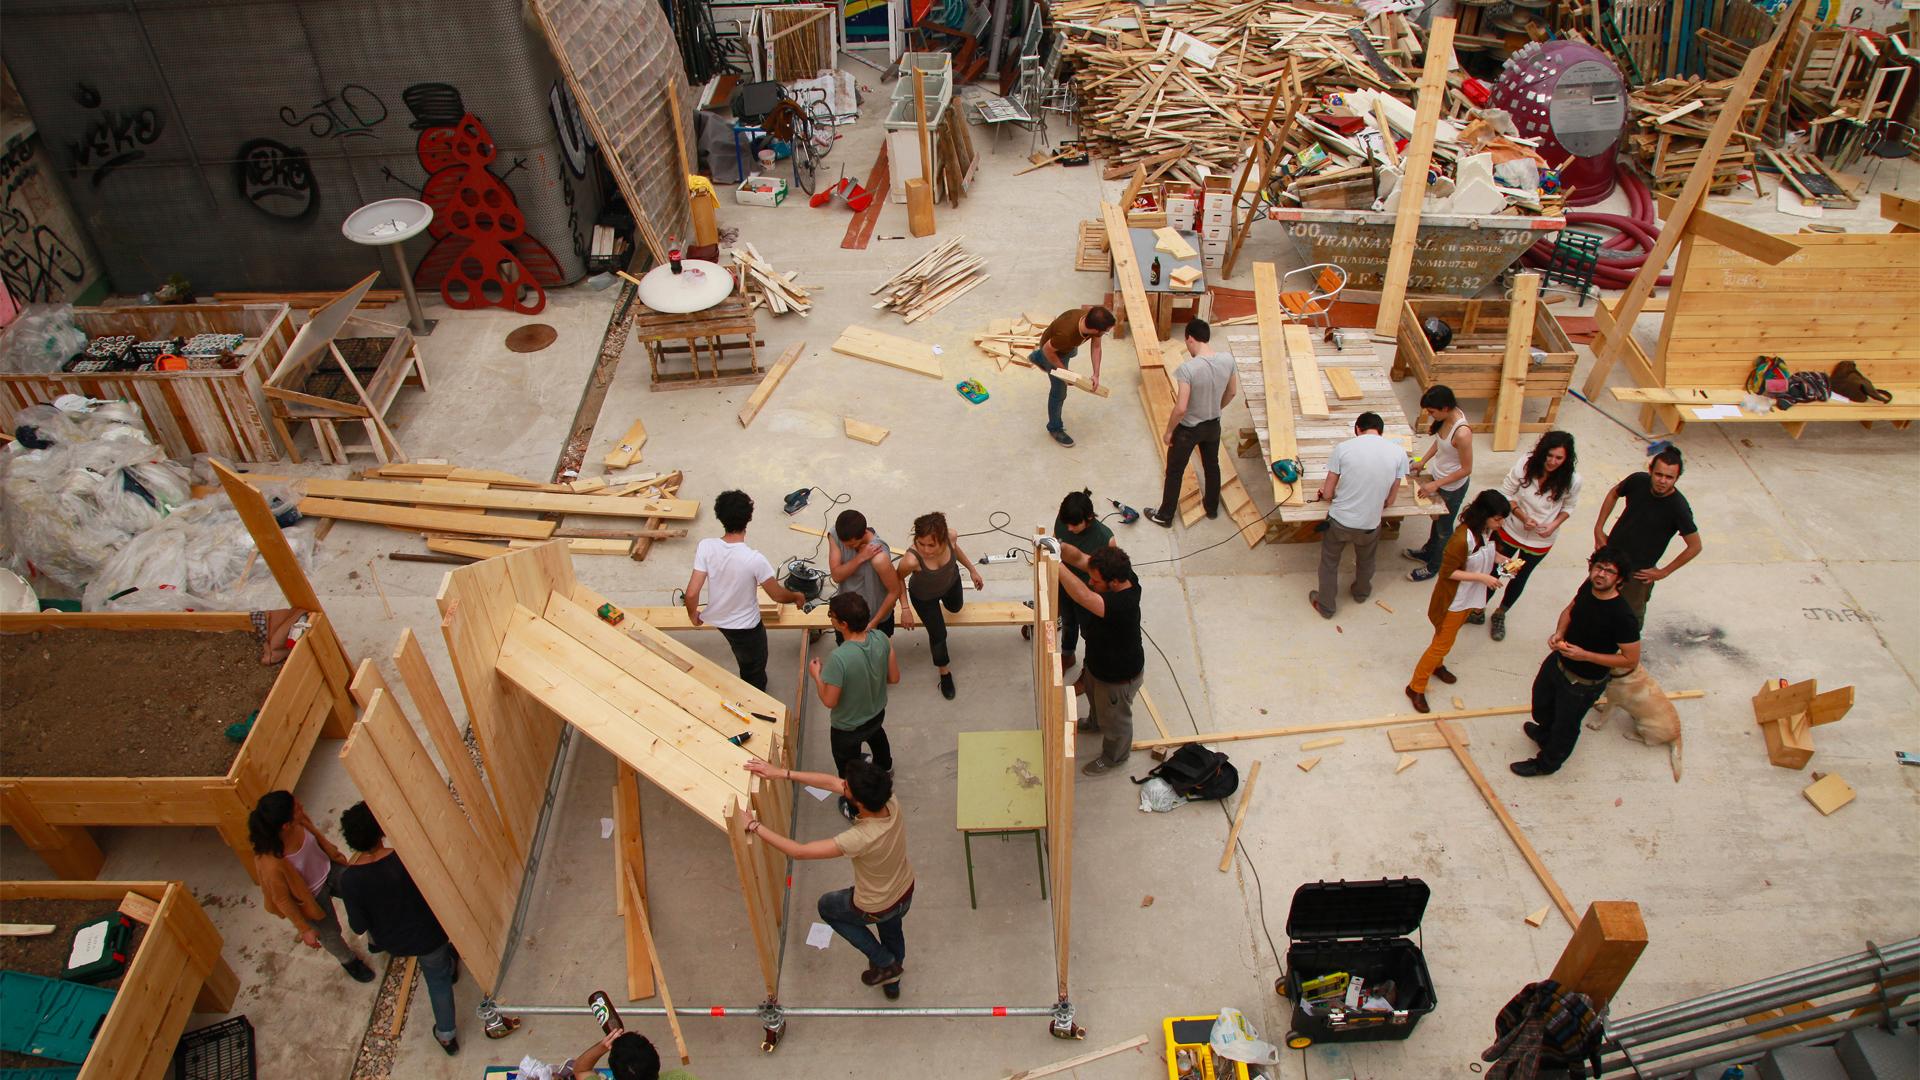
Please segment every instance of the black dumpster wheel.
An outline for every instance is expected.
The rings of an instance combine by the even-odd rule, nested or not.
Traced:
[[[1295,1031],[1289,1031],[1285,1038],[1285,1044],[1289,1049],[1303,1050],[1311,1045],[1313,1040],[1310,1036],[1303,1035]]]

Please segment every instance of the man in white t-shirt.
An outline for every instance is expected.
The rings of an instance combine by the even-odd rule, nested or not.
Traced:
[[[684,591],[686,609],[693,626],[711,624],[724,635],[735,657],[741,678],[759,690],[767,689],[768,639],[760,615],[756,590],[762,590],[777,603],[804,603],[805,597],[779,583],[767,558],[745,543],[745,531],[753,516],[754,503],[743,491],[727,490],[715,497],[712,507],[725,532],[721,539],[705,538],[698,544],[692,573]],[[705,609],[701,609],[702,592],[710,586],[712,591]]]
[[[1350,593],[1356,603],[1363,603],[1370,595],[1382,515],[1397,497],[1400,481],[1409,474],[1407,450],[1383,437],[1384,421],[1378,413],[1363,412],[1355,424],[1355,438],[1337,444],[1329,458],[1327,475],[1316,497],[1331,502],[1322,541],[1317,590],[1309,593],[1310,603],[1319,615],[1330,620],[1335,614],[1338,571],[1343,552],[1350,543],[1356,550],[1356,574]]]

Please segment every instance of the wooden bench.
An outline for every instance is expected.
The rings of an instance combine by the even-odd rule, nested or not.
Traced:
[[[1920,414],[1920,234],[1910,226],[1911,201],[1883,199],[1882,214],[1897,225],[1890,233],[1769,236],[1703,212],[1694,214],[1681,246],[1672,288],[1663,303],[1649,302],[1645,312],[1665,311],[1657,346],[1651,355],[1629,334],[1624,362],[1640,386],[1613,388],[1618,400],[1642,405],[1641,424],[1651,432],[1660,424],[1677,433],[1688,422],[1780,423],[1796,439],[1810,422],[1854,421],[1869,427],[1883,420],[1903,429]],[[1698,408],[1739,404],[1747,376],[1760,356],[1780,356],[1789,371],[1829,371],[1842,360],[1853,360],[1875,385],[1894,394],[1893,402],[1809,403],[1758,415],[1700,416]],[[1594,351],[1616,330],[1613,307],[1603,303],[1595,311],[1600,336]]]

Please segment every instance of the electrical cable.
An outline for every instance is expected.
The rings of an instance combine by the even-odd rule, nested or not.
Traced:
[[[1564,214],[1569,225],[1596,225],[1615,230],[1615,234],[1600,245],[1603,253],[1635,252],[1601,258],[1594,272],[1594,285],[1610,289],[1623,289],[1629,286],[1657,241],[1659,223],[1655,214],[1653,197],[1639,177],[1624,165],[1616,165],[1616,181],[1628,199],[1630,210],[1626,215],[1573,210]],[[1543,238],[1525,251],[1522,257],[1527,266],[1539,268],[1549,264],[1553,258],[1554,242]],[[1662,274],[1656,284],[1663,286],[1671,285],[1671,275]]]

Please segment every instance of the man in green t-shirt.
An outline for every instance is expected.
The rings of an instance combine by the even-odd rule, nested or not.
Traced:
[[[1052,531],[1061,542],[1088,556],[1115,543],[1113,531],[1098,519],[1089,489],[1070,492],[1063,500]],[[1073,668],[1081,630],[1087,617],[1085,610],[1072,599],[1063,584],[1058,593],[1057,608],[1060,617],[1063,674]],[[1088,581],[1088,573],[1069,564],[1067,569],[1084,583]]]
[[[860,757],[863,743],[871,749],[874,764],[890,775],[893,766],[888,739],[883,729],[889,684],[900,682],[899,662],[887,634],[868,629],[871,614],[866,600],[857,594],[843,591],[832,598],[828,606],[830,624],[844,640],[823,663],[817,656],[808,666],[821,702],[831,710],[830,745],[836,771],[844,775],[848,763]]]

